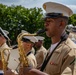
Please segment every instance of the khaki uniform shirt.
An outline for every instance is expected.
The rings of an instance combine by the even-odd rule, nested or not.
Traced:
[[[1,52],[1,51],[5,49],[6,47],[6,49],[10,49],[10,48],[5,42],[0,48],[0,54]],[[0,61],[1,59],[1,54],[0,56]],[[6,51],[5,51],[6,53],[8,52]]]
[[[47,54],[47,50],[42,46],[41,47],[38,51],[37,49],[37,52],[35,56],[36,56],[37,63],[37,67],[40,67],[42,64]]]
[[[44,70],[44,72],[45,72],[50,75],[76,75],[76,61],[74,61],[74,58],[76,60],[76,44],[73,44],[75,43],[68,38],[67,40],[62,42],[56,49],[53,54],[50,58],[50,59],[47,64]]]
[[[35,54],[35,50],[32,46],[32,48],[31,52],[34,54]]]
[[[0,47],[0,51],[4,50],[5,48],[9,48],[9,46],[5,43]]]
[[[34,68],[38,67],[37,66],[37,62],[35,57],[33,53],[30,53],[27,57],[29,65],[33,67]]]
[[[2,61],[1,58],[2,60],[1,55],[1,51],[5,49],[6,47],[6,49],[10,49],[10,48],[5,42],[0,48],[0,70],[3,74],[3,71],[1,70],[3,66],[2,65]],[[6,57],[6,56],[8,53],[6,50],[5,53],[4,57]]]
[[[5,42],[0,48],[0,51],[6,48],[10,48],[9,47]]]
[[[18,48],[10,50],[10,55],[8,63],[8,67],[11,69],[16,70],[18,66],[19,62],[20,64],[19,57],[20,57],[19,54]]]
[[[8,67],[11,69],[19,71],[18,70],[20,65],[20,61],[19,60],[20,57],[18,49],[18,48],[10,51],[10,53],[9,61],[7,62],[9,62]],[[34,68],[38,67],[37,66],[36,58],[35,57],[33,53],[30,53],[27,57],[29,65],[33,67]],[[13,66],[13,64],[14,64],[14,65]]]

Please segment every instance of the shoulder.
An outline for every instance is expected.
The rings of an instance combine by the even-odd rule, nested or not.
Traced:
[[[11,48],[6,44],[8,43],[4,43],[1,47],[2,48]]]
[[[40,50],[39,48],[39,52],[47,52],[46,48],[44,46],[41,46]]]
[[[64,42],[62,48],[64,49],[61,49],[65,52],[67,53],[65,54],[69,53],[67,54],[75,55],[76,53],[76,44],[69,38],[65,41]]]
[[[71,54],[73,56],[74,55],[75,57],[76,51],[75,53],[76,49],[76,44],[69,38],[66,39],[68,40],[63,41],[57,48],[55,51],[55,52],[59,53],[64,56],[69,55],[67,54]]]
[[[70,49],[76,49],[76,45],[69,37],[64,43],[65,47],[69,48]]]
[[[34,54],[32,53],[31,53],[26,57],[29,58],[35,58]]]

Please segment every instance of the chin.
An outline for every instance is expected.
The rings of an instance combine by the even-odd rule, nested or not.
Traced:
[[[50,38],[52,37],[50,36],[46,36]]]
[[[47,37],[52,37],[50,35],[46,33]]]

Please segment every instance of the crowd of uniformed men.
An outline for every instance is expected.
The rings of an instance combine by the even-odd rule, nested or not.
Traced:
[[[69,36],[66,32],[66,26],[68,23],[68,19],[73,13],[71,9],[61,4],[52,2],[47,2],[43,4],[43,7],[46,12],[44,19],[44,26],[46,34],[50,39],[51,37],[51,45],[49,49],[47,51],[46,49],[43,45],[44,41],[45,38],[41,36],[35,36],[26,31],[19,33],[21,34],[17,39],[18,45],[16,47],[12,46],[9,46],[7,43],[8,40],[9,42],[8,31],[3,30],[0,26],[0,75],[4,74],[5,75],[76,75],[76,43],[75,45],[76,37],[76,30],[74,29],[73,28],[74,32],[72,31],[71,31],[72,33],[68,32],[70,33]],[[7,60],[8,54],[10,53],[8,61]],[[21,36],[23,37],[20,38],[20,36]],[[3,57],[4,54],[4,59]],[[72,41],[71,39],[72,37]],[[4,60],[5,58],[5,62]],[[74,42],[73,40],[74,39]]]

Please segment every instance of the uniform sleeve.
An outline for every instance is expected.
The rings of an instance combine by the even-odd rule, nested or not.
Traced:
[[[76,50],[72,49],[64,58],[63,62],[65,63],[62,64],[61,71],[61,75],[76,75]]]
[[[37,63],[33,56],[29,57],[31,56],[28,57],[28,62],[31,67],[36,68],[37,67]]]
[[[37,64],[37,68],[41,66],[44,60],[44,56],[42,51],[41,51],[37,53],[36,56]]]

